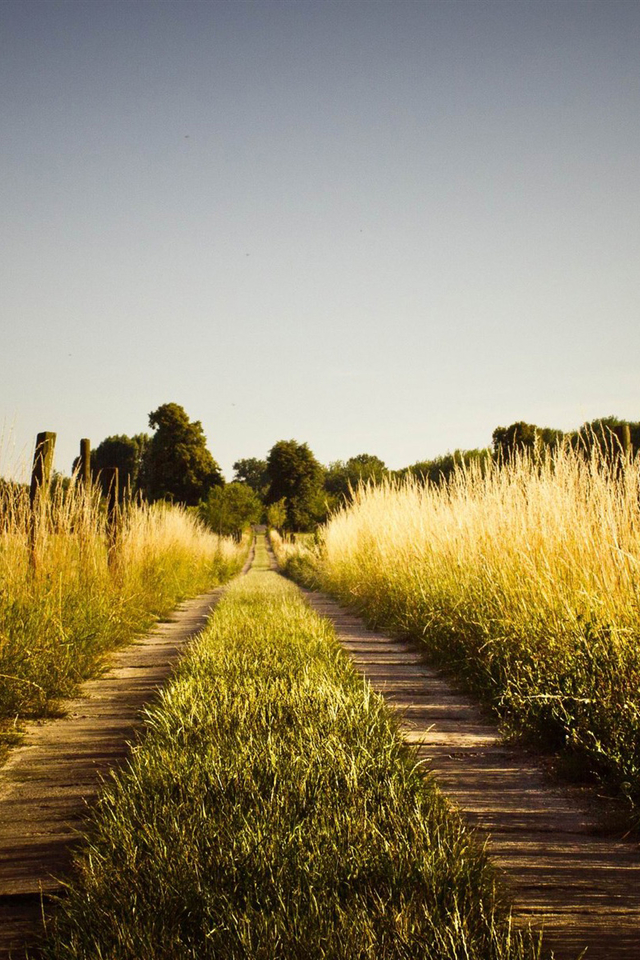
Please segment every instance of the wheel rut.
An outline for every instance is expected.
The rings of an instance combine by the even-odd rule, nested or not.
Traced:
[[[101,676],[83,684],[78,698],[65,702],[65,717],[26,724],[23,743],[13,751],[0,771],[0,958],[24,958],[26,950],[42,935],[44,913],[50,898],[63,890],[62,877],[69,874],[74,850],[80,840],[84,821],[109,772],[124,760],[142,722],[141,709],[152,701],[168,678],[188,643],[202,630],[226,588],[226,584],[181,604],[166,622],[161,622],[149,633],[110,656],[110,668]],[[246,573],[252,562],[253,550],[242,572]]]
[[[585,960],[638,960],[640,956],[640,852],[637,846],[596,835],[596,823],[559,788],[553,787],[544,772],[502,741],[497,726],[488,721],[470,698],[455,689],[437,670],[428,666],[417,646],[367,629],[362,621],[322,593],[302,591],[314,610],[331,621],[339,638],[357,668],[400,716],[403,735],[414,747],[425,770],[432,773],[443,792],[455,802],[469,823],[488,841],[488,851],[501,870],[513,899],[515,921],[544,931],[545,947],[553,949],[558,960],[572,960],[586,948]]]

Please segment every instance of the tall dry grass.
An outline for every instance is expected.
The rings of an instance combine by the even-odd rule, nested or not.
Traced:
[[[242,563],[242,548],[209,532],[183,508],[158,505],[130,504],[123,510],[115,543],[109,536],[105,509],[96,489],[87,494],[78,483],[64,491],[60,485],[31,512],[27,488],[13,484],[1,484],[0,489],[0,719],[39,715],[51,710],[59,698],[72,694],[78,682],[95,671],[106,650],[129,640],[181,600],[229,577]]]
[[[486,471],[460,469],[447,486],[424,486],[410,481],[359,490],[351,507],[343,509],[325,526],[319,571],[323,585],[363,612],[372,623],[421,638],[436,660],[448,664],[469,686],[482,693],[512,727],[553,748],[562,747],[611,782],[636,803],[640,800],[640,459],[615,462],[595,451],[590,457],[566,447],[542,463],[523,456],[504,466],[493,465]]]

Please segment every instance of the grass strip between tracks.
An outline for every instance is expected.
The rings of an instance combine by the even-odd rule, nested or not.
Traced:
[[[212,958],[266,960],[281,958],[408,958],[529,960],[539,953],[530,936],[514,932],[496,890],[493,870],[465,827],[415,765],[385,705],[356,674],[338,644],[330,626],[307,608],[294,586],[268,571],[262,543],[252,573],[229,588],[204,634],[148,718],[148,735],[102,798],[80,863],[80,873],[49,926],[45,957],[172,960]]]

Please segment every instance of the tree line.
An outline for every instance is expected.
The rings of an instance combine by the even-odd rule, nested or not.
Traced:
[[[439,483],[445,482],[453,473],[457,465],[469,466],[476,464],[480,469],[489,462],[509,463],[516,455],[526,453],[536,456],[546,457],[558,444],[567,443],[576,450],[581,450],[588,456],[596,448],[605,455],[615,455],[626,445],[623,441],[626,432],[632,450],[640,448],[640,423],[609,416],[587,422],[575,431],[569,432],[519,421],[513,423],[507,427],[498,426],[493,432],[491,446],[466,450],[458,449],[430,460],[419,461],[394,473],[399,477],[411,475],[426,482]]]
[[[200,421],[191,421],[184,409],[176,403],[165,403],[148,415],[153,434],[107,436],[91,453],[91,468],[95,483],[106,485],[109,468],[118,467],[121,491],[145,497],[149,501],[165,500],[178,502],[196,510],[204,522],[222,535],[237,535],[250,523],[264,522],[285,532],[314,530],[336,508],[349,500],[360,482],[380,483],[384,478],[409,476],[439,484],[449,479],[457,464],[482,464],[491,461],[508,462],[518,450],[544,454],[560,442],[569,442],[588,451],[596,444],[610,450],[625,424],[634,449],[640,444],[640,423],[608,417],[586,423],[572,434],[520,421],[493,431],[491,447],[457,451],[429,460],[419,461],[400,470],[390,471],[379,457],[364,453],[323,466],[306,444],[292,439],[277,441],[263,459],[252,457],[235,461],[233,480],[226,484],[219,466],[209,451]]]
[[[112,469],[118,468],[120,497],[142,496],[150,502],[161,500],[176,502],[195,509],[207,524],[223,535],[235,535],[249,523],[264,521],[282,530],[312,531],[362,480],[378,481],[388,473],[382,459],[364,453],[345,462],[337,461],[326,467],[321,465],[307,445],[293,440],[277,441],[264,459],[252,457],[235,462],[233,481],[226,484],[219,466],[208,449],[200,421],[191,421],[182,406],[168,402],[149,414],[149,425],[155,432],[128,436],[120,434],[107,437],[91,453],[91,471],[94,483],[101,485],[106,496]]]

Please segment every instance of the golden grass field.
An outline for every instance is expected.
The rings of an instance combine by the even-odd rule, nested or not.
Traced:
[[[59,697],[71,694],[78,682],[96,669],[105,651],[130,639],[157,618],[166,615],[177,602],[229,577],[240,565],[245,546],[237,545],[206,530],[190,512],[175,506],[130,503],[122,509],[115,538],[109,532],[105,507],[95,488],[87,493],[80,484],[72,483],[66,492],[59,485],[31,511],[27,489],[17,485],[0,486],[0,717],[6,720],[23,715],[38,715],[51,709]]]
[[[321,585],[364,614],[370,623],[421,638],[430,654],[489,701],[512,728],[553,749],[562,748],[637,803],[639,797],[640,747],[640,459],[613,459],[596,451],[589,455],[566,446],[548,458],[517,457],[508,464],[490,464],[488,469],[458,470],[450,483],[436,487],[408,480],[358,489],[353,504],[338,511],[322,530],[316,552],[293,545],[281,545],[280,554],[293,569],[311,558]]]

